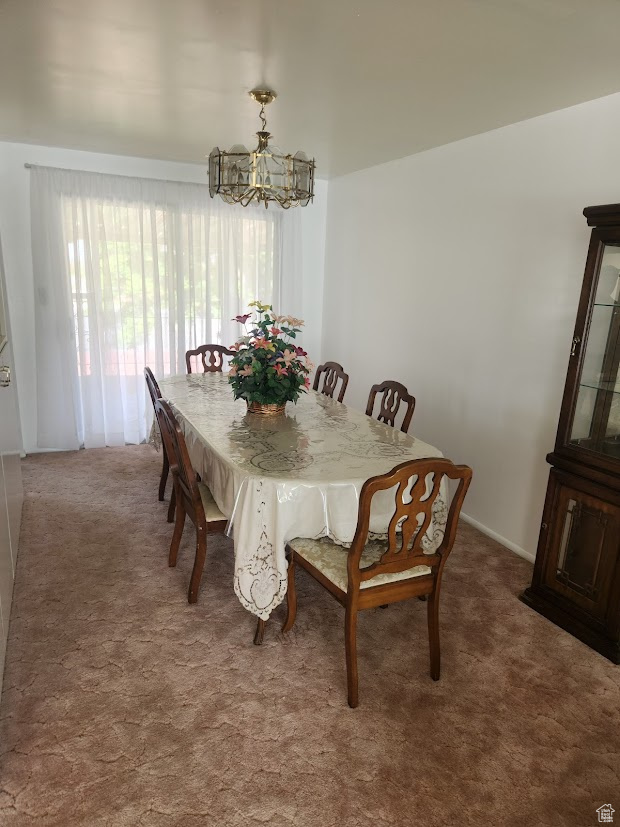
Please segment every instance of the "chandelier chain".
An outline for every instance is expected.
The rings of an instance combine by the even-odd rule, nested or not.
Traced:
[[[262,122],[262,131],[266,131],[266,118],[264,113],[265,109],[265,104],[263,103],[260,110],[259,117]]]

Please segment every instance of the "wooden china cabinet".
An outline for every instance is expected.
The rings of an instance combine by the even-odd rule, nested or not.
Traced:
[[[620,662],[620,204],[585,208],[584,214],[592,230],[554,451],[546,459],[553,466],[550,473],[532,584],[521,597],[524,602],[616,663]]]

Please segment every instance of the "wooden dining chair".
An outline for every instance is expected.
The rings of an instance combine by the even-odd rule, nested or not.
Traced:
[[[188,515],[196,528],[196,550],[193,569],[188,592],[188,603],[196,603],[206,556],[207,534],[224,532],[228,521],[218,507],[208,487],[200,481],[191,464],[184,435],[169,404],[164,399],[158,399],[154,405],[162,428],[162,437],[171,457],[170,464],[174,485],[176,504],[175,525],[169,553],[169,566],[176,566],[178,552],[183,531],[186,515]]]
[[[454,542],[459,514],[472,476],[471,468],[440,458],[427,458],[402,463],[387,474],[371,478],[363,485],[360,496],[357,529],[350,549],[346,549],[330,540],[294,539],[287,545],[288,565],[287,617],[281,631],[288,632],[294,625],[297,608],[295,573],[297,565],[305,569],[345,607],[345,638],[348,703],[353,708],[358,705],[358,682],[356,632],[358,612],[415,597],[428,596],[427,606],[431,672],[432,680],[440,678],[440,647],[438,617],[439,599],[443,569]],[[371,504],[374,494],[395,488],[395,511],[390,521],[386,540],[368,540]],[[444,488],[441,484],[444,477],[459,482],[449,507],[443,538],[434,553],[425,553],[423,543],[427,530],[443,508]]]
[[[170,465],[170,458],[163,439],[162,428],[156,409],[156,401],[162,398],[161,392],[158,384],[151,369],[148,366],[144,368],[144,373],[148,390],[152,401],[162,440],[162,446],[163,464],[160,479],[158,496],[160,501],[164,500],[165,491]],[[175,503],[174,489],[173,487],[168,513],[168,522],[172,522],[174,517]]]
[[[204,373],[219,372],[223,372],[224,357],[234,356],[235,352],[223,346],[215,344],[204,344],[193,350],[188,350],[185,357],[186,361],[187,374],[192,374],[192,368],[191,359],[194,357],[200,357]]]
[[[342,402],[349,380],[349,376],[339,363],[328,361],[319,366],[317,369],[313,385],[313,390],[318,391],[322,394],[327,396],[333,398],[339,380],[343,380],[340,392],[337,398],[337,402]],[[322,378],[322,385],[319,391],[320,379]]]
[[[414,412],[416,401],[403,384],[389,379],[379,384],[373,385],[370,391],[366,410],[366,414],[372,417],[377,394],[381,394],[379,410],[376,418],[380,421],[395,427],[396,417],[402,404],[406,404],[406,412],[400,428],[402,432],[407,433]]]

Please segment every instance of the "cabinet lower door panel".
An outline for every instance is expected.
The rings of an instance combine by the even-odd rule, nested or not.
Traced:
[[[555,551],[548,554],[544,577],[544,584],[582,608],[590,614],[604,622],[607,613],[613,573],[618,561],[620,530],[620,508],[599,497],[595,497],[574,486],[570,486],[556,480],[552,471],[550,484],[554,486],[555,506],[550,528],[552,536],[550,546]]]
[[[551,469],[544,516],[531,595],[538,602],[547,600],[552,608],[573,618],[611,641],[620,639],[620,495],[615,491],[563,471]],[[559,624],[572,631],[569,626],[556,619]]]

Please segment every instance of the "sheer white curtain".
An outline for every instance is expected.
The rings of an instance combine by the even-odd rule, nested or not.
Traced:
[[[295,258],[290,249],[297,233],[294,222],[280,211],[227,206],[211,200],[206,185],[176,183],[35,167],[31,168],[31,209],[36,318],[36,363],[38,410],[38,445],[42,448],[66,449],[142,442],[146,438],[153,412],[145,393],[143,367],[148,364],[157,376],[185,371],[185,350],[207,342],[232,343],[241,331],[230,319],[256,298],[279,305],[281,260],[283,253],[289,265]],[[283,244],[283,228],[289,239]]]

